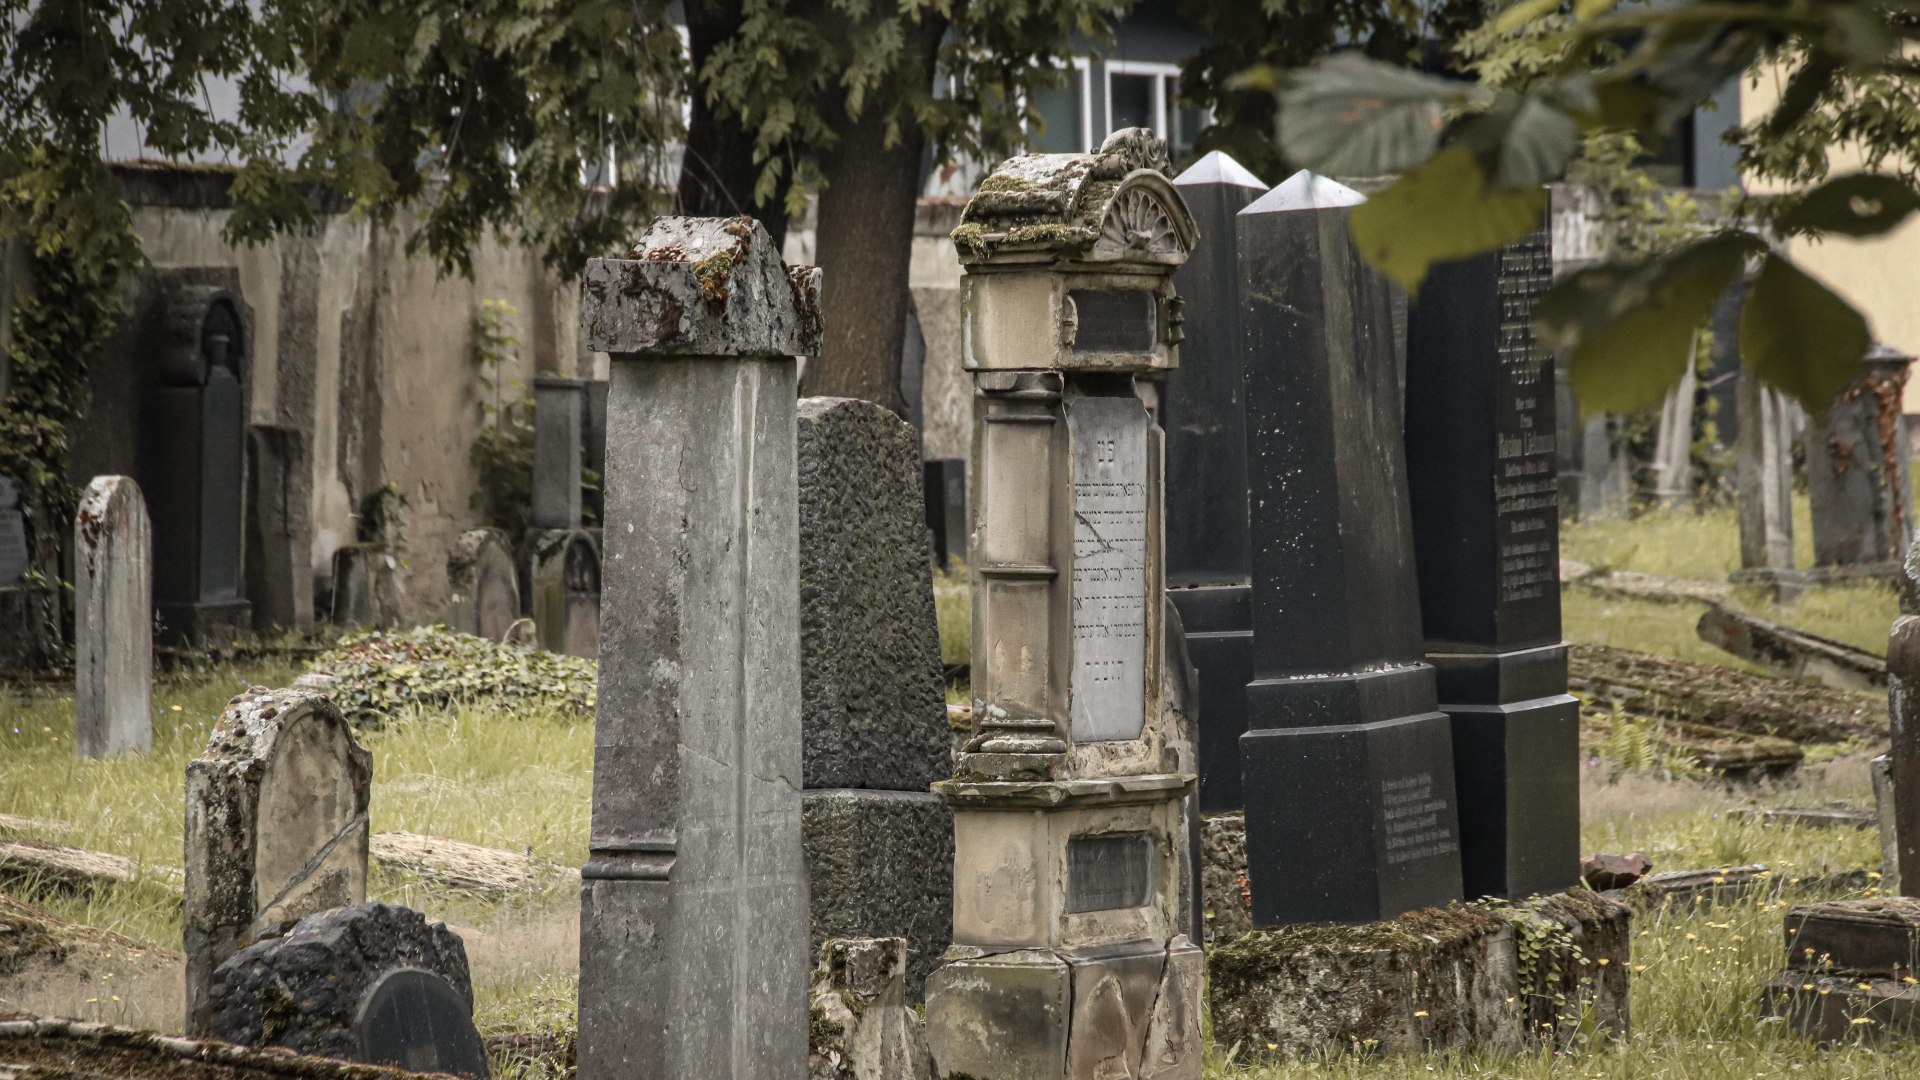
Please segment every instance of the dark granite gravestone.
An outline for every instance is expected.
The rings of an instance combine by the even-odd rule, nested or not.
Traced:
[[[1303,922],[1372,922],[1462,896],[1450,723],[1438,709],[1434,670],[1424,662],[1405,468],[1389,286],[1359,261],[1348,236],[1347,217],[1363,195],[1302,171],[1238,214],[1238,255],[1242,278],[1255,678],[1247,687],[1248,731],[1240,738],[1253,921],[1261,926]]]
[[[413,1071],[485,1078],[491,1074],[484,1047],[473,1025],[470,1006],[441,975],[412,968],[403,968],[384,973],[364,997],[354,1027],[360,1039],[358,1061],[371,1064],[395,1066]]]
[[[265,938],[234,953],[215,969],[209,993],[210,1035],[245,1046],[276,1046],[307,1054],[479,1078],[490,1076],[485,1050],[471,1019],[474,998],[463,941],[443,924],[403,907],[375,902],[322,911],[299,920],[283,935]]]
[[[1567,651],[1561,635],[1558,571],[1558,491],[1553,364],[1530,330],[1533,307],[1552,279],[1547,235],[1543,230],[1499,252],[1434,267],[1410,311],[1405,429],[1406,463],[1426,655],[1436,671],[1441,708],[1451,717],[1465,893],[1513,898],[1565,888],[1579,879],[1578,702],[1567,693]]]
[[[144,452],[140,455],[138,483],[148,497],[153,529],[154,603],[162,621],[162,640],[200,645],[230,643],[251,626],[251,607],[242,594],[242,545],[249,338],[246,310],[238,295],[211,285],[181,286],[167,307],[159,332],[162,340],[154,362],[155,382],[145,394]]]
[[[1160,417],[1166,440],[1165,548],[1167,589],[1180,614],[1190,659],[1199,675],[1199,805],[1205,813],[1241,809],[1240,735],[1246,730],[1246,686],[1253,678],[1244,391],[1241,361],[1239,276],[1235,243],[1235,216],[1265,192],[1267,186],[1224,153],[1213,151],[1188,168],[1173,182],[1193,214],[1204,241],[1173,279],[1185,305],[1179,368],[1166,375]]]
[[[534,529],[569,529],[578,527],[582,521],[581,474],[584,452],[587,396],[586,383],[578,379],[544,376],[535,379],[535,447],[532,487]]]
[[[923,462],[923,489],[926,511],[926,524],[931,533],[934,559],[942,570],[951,570],[955,563],[966,561],[970,526],[968,514],[966,463],[964,459],[930,459]]]
[[[10,478],[0,476],[0,586],[12,585],[26,574],[31,564],[31,555],[28,545],[23,515],[19,507],[18,489]]]

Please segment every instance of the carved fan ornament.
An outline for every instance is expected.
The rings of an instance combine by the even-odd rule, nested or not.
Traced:
[[[1102,249],[1131,255],[1183,253],[1172,217],[1167,208],[1143,187],[1129,187],[1117,193],[1106,209],[1098,245]]]

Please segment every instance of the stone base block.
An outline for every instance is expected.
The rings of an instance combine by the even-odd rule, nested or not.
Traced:
[[[225,648],[253,636],[251,603],[242,599],[184,604],[156,604],[160,625],[157,637],[161,643],[201,648]]]
[[[1831,975],[1788,969],[1768,982],[1762,992],[1761,1015],[1783,1018],[1793,1030],[1820,1043],[1897,1038],[1908,1040],[1920,1038],[1920,988],[1896,979],[1864,978],[1857,974]]]
[[[1410,913],[1390,921],[1359,926],[1305,925],[1254,931],[1210,950],[1208,962],[1213,1038],[1218,1046],[1241,1045],[1244,1060],[1278,1057],[1302,1058],[1343,1051],[1412,1052],[1454,1048],[1479,1052],[1510,1052],[1530,1042],[1564,1042],[1591,1016],[1603,1032],[1622,1037],[1629,1031],[1629,911],[1626,906],[1581,889],[1518,904],[1455,905]]]
[[[1785,916],[1784,937],[1788,967],[1811,972],[1838,972],[1892,979],[1914,975],[1920,968],[1920,898],[1890,896],[1825,902],[1791,907]]]
[[[1579,702],[1567,694],[1502,705],[1441,705],[1451,718],[1456,788],[1459,804],[1462,881],[1466,897],[1518,898],[1565,889],[1579,880]]]
[[[952,811],[932,793],[839,789],[802,791],[803,842],[810,883],[811,947],[816,955],[828,938],[899,937],[907,940],[906,989],[908,1002],[919,1002],[927,978],[951,940],[954,831]]]
[[[1076,1080],[1083,1077],[1127,1077],[1142,1080],[1200,1080],[1203,1054],[1200,998],[1204,977],[1203,953],[1182,936],[1166,949],[1148,943],[1078,953],[1025,950],[994,954],[957,946],[928,981],[927,1032],[938,1075],[983,1080]]]
[[[1459,837],[1450,721],[1443,713],[1433,712],[1362,724],[1304,728],[1260,728],[1248,731],[1241,739],[1253,921],[1257,927],[1316,922],[1368,923],[1462,898]]]

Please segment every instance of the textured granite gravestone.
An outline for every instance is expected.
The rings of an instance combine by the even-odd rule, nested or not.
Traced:
[[[1433,267],[1409,313],[1405,433],[1406,463],[1426,657],[1436,673],[1441,709],[1451,717],[1463,884],[1467,895],[1515,898],[1563,889],[1579,879],[1578,702],[1567,693],[1567,649],[1561,633],[1554,374],[1551,359],[1531,335],[1532,310],[1552,279],[1549,243],[1544,229],[1495,253]]]
[[[934,560],[942,570],[951,570],[955,564],[966,560],[971,526],[968,513],[967,483],[964,459],[931,459],[924,462],[923,486],[926,509],[926,526],[932,536]]]
[[[506,535],[498,529],[479,529],[466,532],[457,539],[448,557],[449,598],[445,621],[451,629],[499,642],[520,615],[520,588],[512,554]]]
[[[215,971],[210,991],[210,1035],[245,1046],[274,1046],[301,1053],[419,1071],[483,1078],[490,1074],[484,1047],[472,1021],[473,993],[463,941],[445,926],[406,908],[377,902],[322,911],[302,918],[284,934],[253,943],[229,956]]]
[[[818,271],[784,266],[763,228],[751,219],[661,218],[634,244],[632,259],[591,259],[583,281],[582,324],[585,347],[611,354],[605,581],[589,859],[582,876],[578,1075],[584,1080],[643,1076],[783,1080],[805,1075],[807,1050],[808,898],[801,823],[802,743],[794,357],[819,350]]]
[[[796,449],[799,492],[801,679],[805,834],[811,891],[813,949],[830,937],[904,937],[909,943],[908,991],[917,1001],[924,978],[948,943],[951,919],[951,813],[928,787],[951,774],[951,749],[925,530],[917,431],[876,403],[846,398],[806,398],[798,404]]]
[[[358,744],[337,706],[323,695],[255,687],[235,697],[216,723],[205,751],[187,765],[186,786],[184,926],[188,1031],[206,1034],[210,1021],[209,984],[216,967],[264,930],[322,910],[365,902],[372,755]]]
[[[1901,559],[1913,535],[1907,464],[1908,452],[1902,403],[1910,358],[1884,346],[1877,346],[1867,355],[1860,378],[1837,397],[1824,418],[1811,418],[1805,437],[1809,501],[1811,505],[1815,564],[1821,568],[1847,568],[1889,578],[1899,575]]]
[[[1167,704],[1163,686],[1162,443],[1143,379],[1174,367],[1183,321],[1170,278],[1197,242],[1193,221],[1165,174],[1165,147],[1144,128],[1113,135],[1097,154],[1026,154],[1004,162],[973,197],[954,236],[964,266],[965,362],[975,382],[972,706],[973,729],[956,757],[955,778],[935,786],[955,813],[954,944],[927,982],[928,1040],[941,1076],[1022,1079],[1111,1076],[1197,1080],[1201,1071],[1200,950],[1189,938],[1185,805],[1195,783],[1189,729]]]
[[[1347,217],[1364,196],[1329,180],[1301,171],[1238,215],[1244,326],[1255,680],[1247,686],[1248,729],[1241,744],[1253,921],[1258,927],[1301,922],[1374,922],[1462,896],[1450,720],[1438,710],[1434,669],[1425,663],[1388,288],[1353,252]]]
[[[1223,152],[1212,151],[1173,180],[1192,213],[1204,242],[1174,277],[1185,306],[1180,367],[1166,377],[1160,418],[1166,433],[1166,550],[1168,591],[1180,613],[1190,658],[1199,675],[1200,809],[1211,813],[1241,808],[1240,736],[1246,729],[1246,686],[1253,676],[1244,391],[1241,363],[1239,276],[1235,240],[1235,216],[1267,190],[1267,186]]]
[[[183,285],[166,308],[151,366],[156,381],[147,391],[143,409],[144,444],[140,458],[139,485],[148,498],[153,530],[154,597],[164,639],[196,645],[229,644],[251,627],[251,609],[241,590],[245,448],[250,350],[247,309],[238,295],[212,286]]]
[[[139,488],[129,476],[94,477],[82,495],[75,518],[74,558],[76,751],[83,757],[107,757],[152,749],[152,592],[151,527]]]

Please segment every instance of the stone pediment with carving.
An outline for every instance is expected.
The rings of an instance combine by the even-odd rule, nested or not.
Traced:
[[[1164,144],[1144,128],[1116,132],[1096,154],[1025,154],[1004,161],[982,183],[952,235],[963,263],[1010,261],[1138,262],[1175,266],[1185,261],[1197,238],[1191,215],[1167,176]]]

